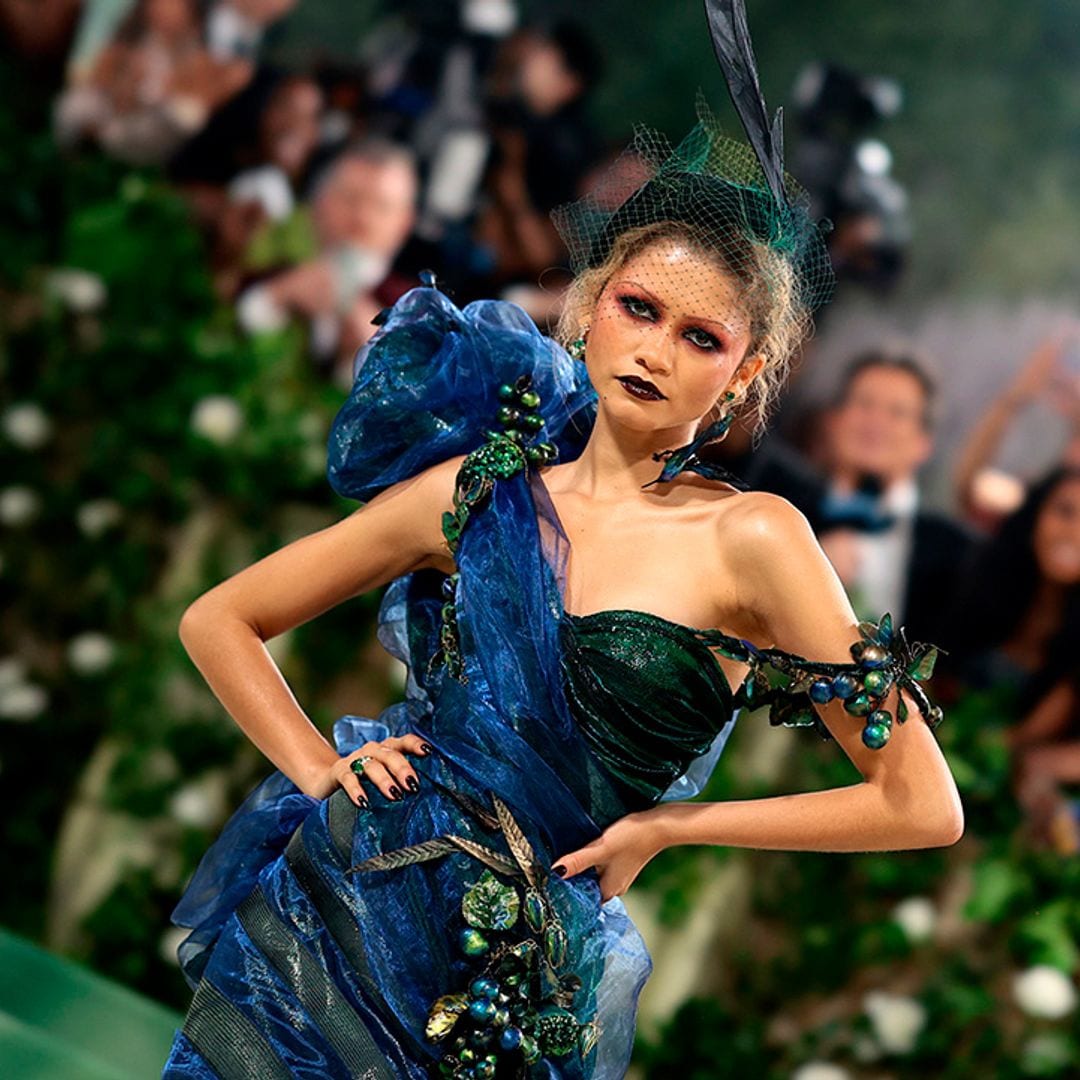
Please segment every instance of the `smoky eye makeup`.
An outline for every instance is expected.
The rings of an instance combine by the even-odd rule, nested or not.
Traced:
[[[627,313],[636,318],[641,318],[654,321],[659,313],[655,305],[641,297],[631,293],[620,293],[616,295],[620,304]]]
[[[660,316],[660,310],[655,303],[633,292],[625,291],[615,293],[621,307],[633,318],[653,322]],[[700,350],[705,352],[720,351],[725,347],[723,341],[712,333],[699,326],[690,326],[683,333],[684,338]]]
[[[690,327],[685,331],[684,336],[693,344],[707,351],[719,350],[723,347],[721,341],[715,336],[709,332],[699,327]]]

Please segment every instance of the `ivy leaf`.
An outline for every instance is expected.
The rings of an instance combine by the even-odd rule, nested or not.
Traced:
[[[468,1008],[468,995],[464,993],[455,993],[441,996],[432,1004],[427,1021],[425,1032],[427,1038],[434,1041],[442,1040],[450,1033],[459,1018]]]
[[[770,689],[788,690],[792,683],[793,679],[792,675],[768,661],[761,664],[758,670],[759,676],[765,680],[766,686]]]
[[[489,868],[466,892],[462,899],[462,913],[467,923],[480,929],[505,930],[513,926],[519,916],[520,898],[516,888],[500,883]]]
[[[917,646],[914,653],[914,657],[907,667],[907,672],[914,680],[923,681],[929,679],[932,675],[938,654],[938,649],[932,645]]]

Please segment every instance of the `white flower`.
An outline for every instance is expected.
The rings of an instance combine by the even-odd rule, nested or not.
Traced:
[[[842,1067],[831,1063],[820,1061],[812,1061],[803,1064],[792,1073],[791,1080],[850,1080],[850,1073]]]
[[[96,674],[108,668],[114,659],[115,647],[111,639],[102,633],[91,631],[87,631],[75,636],[68,644],[68,660],[72,667],[81,674]]]
[[[0,658],[0,693],[10,687],[23,683],[26,679],[26,666],[24,661],[19,657],[13,655]]]
[[[926,1009],[920,1002],[910,997],[874,990],[864,995],[863,1002],[864,1011],[869,1017],[876,1038],[886,1052],[895,1053],[907,1053],[913,1049],[926,1021]]]
[[[75,514],[78,526],[85,535],[91,538],[96,538],[119,521],[121,516],[121,506],[113,500],[106,498],[101,498],[88,501],[80,506]]]
[[[4,433],[11,442],[23,449],[32,450],[39,448],[48,440],[52,431],[52,424],[48,416],[40,406],[32,401],[10,406],[4,413],[0,424],[3,428]]]
[[[194,407],[191,418],[192,428],[200,435],[221,446],[232,441],[240,431],[243,423],[243,414],[238,404],[233,398],[226,395],[209,395],[198,401]]]
[[[237,300],[236,308],[237,320],[242,329],[248,334],[275,333],[284,329],[289,323],[289,311],[274,300],[268,288],[263,285],[254,285],[243,292]]]
[[[162,934],[159,944],[159,954],[166,962],[179,967],[177,951],[180,945],[189,935],[191,930],[180,927],[171,927]]]
[[[913,942],[921,942],[929,939],[933,934],[937,918],[935,906],[929,898],[922,896],[910,896],[895,906],[892,913],[893,919],[900,925],[908,939]]]
[[[1030,1016],[1057,1019],[1064,1017],[1075,1008],[1077,998],[1076,989],[1071,979],[1063,971],[1049,965],[1042,964],[1033,966],[1014,976],[1013,985],[1014,998],[1022,1010]]]
[[[185,785],[175,792],[169,801],[169,811],[176,820],[182,824],[197,828],[210,829],[219,823],[225,813],[225,794],[223,778],[219,773],[210,773],[198,780]]]
[[[48,695],[43,688],[35,684],[20,682],[0,690],[0,718],[11,720],[22,721],[34,719],[44,711],[48,703]]]
[[[40,510],[41,500],[36,492],[30,488],[22,485],[13,485],[0,491],[0,523],[11,526],[20,526],[26,524],[34,518]]]
[[[83,314],[90,313],[99,309],[104,303],[107,297],[107,290],[103,281],[98,275],[76,268],[59,268],[51,272],[46,279],[46,289],[50,294],[63,302],[70,310]]]

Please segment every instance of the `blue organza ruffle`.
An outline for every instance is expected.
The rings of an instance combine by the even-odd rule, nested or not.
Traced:
[[[564,461],[578,456],[595,419],[596,395],[583,364],[541,333],[521,307],[505,301],[478,300],[460,309],[436,288],[420,287],[408,291],[392,308],[385,323],[356,356],[352,392],[333,423],[328,444],[328,477],[335,492],[365,502],[383,489],[440,462],[476,449],[494,423],[500,404],[498,387],[529,371],[542,402],[546,439],[557,446]]]

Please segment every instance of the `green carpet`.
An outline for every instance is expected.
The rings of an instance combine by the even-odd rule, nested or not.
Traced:
[[[6,1080],[146,1080],[159,1076],[182,1016],[116,983],[0,928],[0,1075]]]

